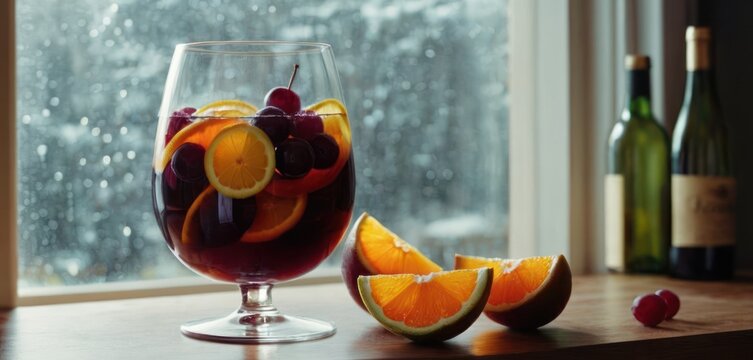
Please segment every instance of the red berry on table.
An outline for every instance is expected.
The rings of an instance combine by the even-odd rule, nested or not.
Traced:
[[[665,289],[662,289],[655,292],[655,294],[659,296],[666,302],[667,308],[665,318],[667,320],[671,319],[678,313],[680,306],[680,299],[676,294],[669,290]]]
[[[662,322],[665,318],[667,310],[666,302],[659,296],[655,294],[647,294],[645,295],[639,296],[634,299],[631,309],[634,317],[645,326],[653,327]]]
[[[292,117],[290,131],[293,136],[309,140],[315,137],[315,136],[324,132],[324,127],[322,118],[313,111],[309,110],[305,110],[297,113]]]

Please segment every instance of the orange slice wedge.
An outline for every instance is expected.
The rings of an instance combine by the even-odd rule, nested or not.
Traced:
[[[532,257],[520,259],[502,259],[455,255],[455,269],[466,269],[490,267],[494,269],[494,279],[491,293],[484,311],[491,319],[513,328],[528,329],[540,327],[553,320],[561,313],[568,301],[571,293],[572,281],[571,271],[564,255]]]
[[[157,173],[161,173],[170,161],[175,151],[182,145],[186,143],[194,143],[200,145],[206,149],[218,133],[227,127],[244,122],[239,119],[219,118],[221,119],[212,119],[200,120],[190,124],[178,132],[165,147],[161,154],[156,156],[155,165],[155,169]]]
[[[384,327],[393,332],[419,342],[430,341],[442,341],[453,337],[465,331],[479,316],[490,293],[493,272],[491,268],[460,270],[433,273],[426,275],[415,275],[409,274],[362,276],[358,278],[358,288],[366,308]]]
[[[241,241],[248,242],[262,242],[272,240],[294,227],[302,217],[306,207],[307,199],[307,195],[303,194],[292,198],[279,197],[263,192],[259,192],[256,197],[257,211],[256,216],[251,226],[242,236]]]
[[[287,179],[280,177],[275,177],[268,187],[266,191],[278,196],[294,196],[319,190],[333,182],[350,158],[351,150],[351,134],[346,107],[338,99],[326,99],[305,109],[314,111],[322,116],[325,133],[333,137],[339,146],[339,155],[334,165],[326,169],[312,169],[304,178],[294,179]]]
[[[183,225],[181,235],[181,240],[183,244],[198,244],[200,241],[201,233],[200,222],[198,218],[200,209],[202,203],[207,197],[216,195],[216,190],[209,185],[203,192],[199,194],[187,211]]]
[[[222,194],[228,197],[239,199],[250,197],[260,192],[271,180],[275,167],[275,158],[274,147],[266,134],[261,130],[244,122],[221,130],[210,144],[204,158],[204,166],[209,182]]]
[[[206,116],[230,118],[231,117],[245,117],[254,115],[258,110],[255,106],[240,100],[219,100],[206,105],[198,109],[194,114],[194,116]]]
[[[427,274],[433,272],[442,271],[441,267],[432,261],[411,245],[388,229],[365,212],[357,221],[351,233],[355,238],[355,250],[363,265],[373,274]]]

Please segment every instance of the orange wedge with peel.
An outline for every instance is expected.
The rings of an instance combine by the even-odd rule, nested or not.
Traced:
[[[351,134],[346,107],[339,100],[330,98],[317,103],[305,109],[314,111],[322,117],[325,133],[333,137],[338,145],[339,149],[339,155],[334,165],[326,169],[313,169],[304,177],[297,179],[288,179],[276,176],[269,185],[266,191],[278,196],[295,196],[313,192],[322,188],[333,182],[350,158],[351,152]]]
[[[488,298],[491,288],[493,272],[490,268],[436,272],[426,275],[407,274],[363,276],[358,277],[358,288],[363,301],[370,314],[390,331],[418,342],[434,342],[447,340],[465,331],[480,315]]]
[[[199,218],[201,205],[206,198],[210,196],[216,196],[216,191],[212,186],[208,186],[203,192],[199,194],[187,211],[184,221],[181,234],[181,242],[186,245],[197,244],[201,241],[201,228]]]
[[[221,118],[246,117],[254,115],[258,110],[255,106],[241,100],[230,99],[232,100],[221,100],[215,101],[200,108],[192,115],[197,116],[208,116]]]
[[[301,218],[306,208],[307,200],[307,195],[303,194],[293,197],[280,197],[264,192],[259,192],[256,197],[257,213],[251,226],[242,236],[241,241],[254,243],[272,240],[281,235],[295,226]]]
[[[244,122],[239,124],[224,128],[215,137],[207,149],[204,159],[205,172],[210,183],[222,194],[230,198],[241,199],[250,197],[260,192],[270,182],[275,169],[275,153],[273,145],[266,134],[258,128]]]
[[[179,131],[164,148],[161,154],[156,157],[155,164],[155,171],[160,174],[170,161],[176,150],[182,145],[186,143],[193,143],[198,144],[206,149],[218,133],[227,127],[244,122],[239,119],[219,118],[213,119],[200,120],[192,123]]]
[[[557,317],[565,307],[570,297],[572,285],[572,279],[570,267],[563,255],[533,257],[518,259],[503,259],[456,255],[455,260],[455,269],[469,269],[490,267],[494,269],[494,279],[491,293],[484,311],[487,316],[498,323],[517,329],[534,329],[549,323]]]
[[[342,272],[344,280],[353,298],[359,305],[363,306],[357,287],[357,277],[363,275],[392,274],[413,274],[422,275],[440,271],[441,267],[432,261],[411,245],[384,226],[377,219],[364,212],[355,222],[347,238],[343,256]]]

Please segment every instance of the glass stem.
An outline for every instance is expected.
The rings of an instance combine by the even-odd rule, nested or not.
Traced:
[[[273,284],[245,284],[239,286],[242,294],[242,302],[240,307],[237,312],[241,316],[240,321],[242,324],[258,326],[278,321],[281,316],[277,308],[273,306],[272,301],[271,292]]]

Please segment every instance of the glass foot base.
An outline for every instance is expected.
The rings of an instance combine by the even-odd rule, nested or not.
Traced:
[[[186,336],[202,340],[222,342],[250,344],[283,343],[305,341],[319,339],[331,336],[337,331],[333,323],[308,318],[283,315],[250,314],[241,312],[217,319],[200,320],[187,323],[181,326],[181,332]]]

